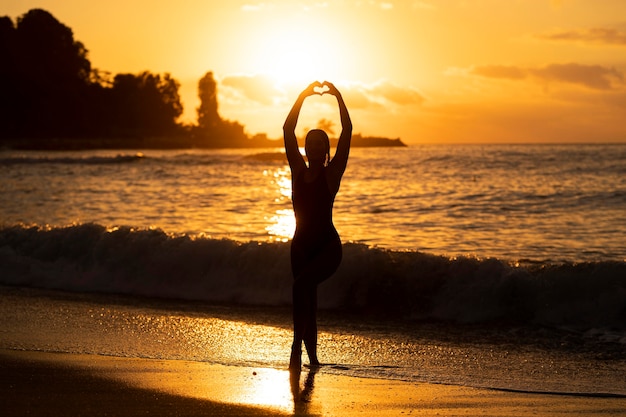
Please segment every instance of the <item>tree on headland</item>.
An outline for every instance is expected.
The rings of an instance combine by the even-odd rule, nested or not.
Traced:
[[[50,135],[61,135],[72,136],[79,133],[84,110],[84,93],[89,83],[91,65],[87,57],[88,52],[82,43],[74,40],[72,30],[59,22],[48,12],[40,9],[33,9],[17,19],[16,25],[7,17],[2,18],[0,33],[3,63],[0,72],[2,92],[2,124],[7,126],[1,130],[5,134],[19,134],[34,137],[42,137]]]
[[[200,106],[198,110],[198,126],[184,126],[178,122],[183,110],[179,93],[180,84],[168,74],[160,75],[145,71],[138,74],[112,74],[92,68],[85,45],[74,39],[73,31],[44,10],[34,8],[18,18],[16,24],[7,16],[0,18],[0,138],[15,146],[47,147],[152,146],[178,147],[199,146],[203,147],[240,146],[248,139],[241,124],[223,119],[218,115],[217,84],[211,71],[199,81]]]
[[[218,111],[217,88],[217,83],[215,80],[212,72],[208,72],[198,81],[198,94],[200,101],[200,105],[197,109],[197,118],[198,126],[200,129],[209,131],[217,128],[221,121]]]
[[[176,133],[179,127],[176,121],[182,113],[183,109],[178,92],[179,83],[168,74],[163,76],[152,74],[146,71],[137,75],[129,74],[119,74],[115,76],[111,89],[111,97],[113,113],[113,119],[111,123],[118,128],[118,134],[133,136],[162,136]]]
[[[17,120],[19,101],[18,89],[16,84],[18,72],[16,66],[17,44],[16,40],[17,34],[13,22],[8,16],[0,17],[0,124],[3,135],[1,136],[14,134],[17,129]]]
[[[220,147],[243,146],[249,141],[243,126],[237,122],[225,120],[220,117],[218,109],[217,88],[217,84],[212,72],[208,72],[198,81],[198,95],[200,99],[200,105],[197,109],[197,125],[194,131],[194,144],[197,146],[216,146]]]
[[[37,140],[38,147],[46,146],[50,139],[62,138],[66,140],[74,138],[73,143],[86,143],[91,139],[112,137],[120,139],[172,136],[179,135],[183,128],[176,123],[183,110],[178,91],[179,83],[168,74],[161,75],[144,72],[137,75],[129,74],[119,74],[114,77],[92,68],[88,56],[88,51],[81,42],[75,40],[71,29],[61,23],[45,10],[33,9],[17,19],[16,25],[9,17],[0,17],[0,125],[0,139],[20,139]]]
[[[82,43],[74,40],[72,29],[57,21],[47,10],[33,9],[17,20],[18,47],[21,54],[22,68],[31,78],[39,78],[43,81],[60,81],[70,83],[84,84],[88,82],[91,70],[91,65],[87,57],[88,52]]]

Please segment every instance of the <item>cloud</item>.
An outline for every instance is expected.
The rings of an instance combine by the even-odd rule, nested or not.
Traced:
[[[382,98],[399,105],[422,104],[425,99],[418,91],[410,87],[401,87],[392,83],[386,82],[380,82],[373,86],[370,91],[374,95]]]
[[[473,74],[478,75],[485,77],[492,78],[499,78],[517,80],[521,79],[526,78],[528,74],[526,70],[515,66],[493,65],[486,66],[482,66],[473,68],[470,72]]]
[[[351,108],[360,109],[378,109],[391,106],[403,106],[420,105],[427,99],[416,89],[409,86],[403,86],[387,81],[380,81],[373,83],[355,83],[339,86],[344,98]],[[291,87],[284,91],[276,86],[272,78],[264,74],[255,75],[227,75],[220,81],[220,85],[225,87],[223,92],[236,101],[244,99],[266,106],[271,106],[279,104],[290,103],[291,97],[297,95],[299,91],[292,91]]]
[[[351,107],[363,109],[368,108],[378,108],[382,106],[393,105],[405,106],[410,105],[420,105],[425,101],[425,97],[418,91],[411,87],[400,86],[387,81],[380,81],[373,84],[354,84],[343,88],[342,93]]]
[[[608,68],[597,65],[585,65],[572,63],[570,64],[552,64],[540,69],[531,69],[530,72],[533,76],[546,81],[556,81],[582,85],[591,89],[606,90],[613,89],[615,81],[624,82],[623,74],[613,68]]]
[[[366,94],[365,89],[361,86],[349,86],[341,89],[343,97],[350,108],[359,109],[366,109],[375,106],[380,106],[375,102]]]
[[[622,84],[624,81],[624,75],[619,71],[614,68],[609,68],[598,65],[589,65],[574,63],[568,63],[566,64],[550,64],[544,67],[536,68],[526,68],[514,66],[491,65],[474,67],[467,73],[484,77],[498,79],[520,80],[531,77],[538,81],[545,82],[556,82],[574,84],[597,90],[610,90],[616,88],[617,84]]]
[[[264,3],[260,3],[258,4],[245,4],[241,6],[241,10],[244,12],[257,12],[266,8],[266,4]]]
[[[591,29],[567,30],[563,30],[542,34],[535,35],[535,37],[544,40],[564,42],[573,42],[591,44],[626,46],[626,32],[623,32],[616,29],[604,28],[589,28]]]
[[[412,10],[434,10],[435,6],[426,1],[418,0],[414,0],[410,2],[405,0],[400,2],[391,0],[385,1],[381,1],[369,0],[369,6],[375,7],[380,9],[384,11],[389,11],[397,9],[404,9],[407,5]],[[357,2],[358,5],[361,2]]]
[[[626,99],[626,92],[603,92],[599,94],[591,90],[578,89],[557,91],[556,96],[548,99],[534,95],[528,96],[516,95],[513,100],[500,96],[474,98],[469,100],[434,100],[422,110],[418,109],[413,114],[414,122],[408,124],[409,130],[412,126],[420,134],[411,136],[407,133],[400,132],[403,139],[416,138],[426,141],[472,142],[613,142],[626,140],[626,126],[623,122]]]
[[[266,76],[260,75],[248,76],[250,75],[232,75],[224,78],[221,82],[222,85],[229,87],[237,91],[250,100],[266,105],[272,104],[275,98],[283,95],[281,91],[276,88],[270,78]]]

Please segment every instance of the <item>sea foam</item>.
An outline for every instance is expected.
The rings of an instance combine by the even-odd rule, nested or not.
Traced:
[[[466,257],[452,258],[414,251],[394,251],[345,242],[343,262],[336,274],[319,287],[319,308],[347,311],[396,319],[453,321],[467,323],[506,322],[559,327],[588,332],[597,329],[626,329],[626,262],[603,262],[518,265],[501,260]],[[283,306],[291,303],[291,283],[288,242],[245,242],[168,234],[163,231],[125,227],[109,229],[97,224],[82,224],[58,228],[19,225],[0,228],[0,284],[83,292],[111,293],[246,305]]]

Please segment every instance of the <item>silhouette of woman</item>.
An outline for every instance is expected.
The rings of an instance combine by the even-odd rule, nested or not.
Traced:
[[[316,81],[302,91],[293,106],[283,126],[285,148],[292,175],[292,199],[296,222],[296,228],[291,247],[291,263],[293,278],[293,309],[294,335],[289,368],[299,371],[301,367],[301,346],[304,342],[311,366],[320,365],[317,355],[317,326],[316,321],[317,299],[317,286],[332,275],[337,269],[341,261],[342,251],[341,241],[332,221],[332,209],[335,196],[339,189],[341,178],[346,168],[349,154],[352,131],[352,124],[342,96],[333,84],[328,82],[321,83]],[[295,133],[295,128],[304,99],[315,94],[330,94],[336,97],[339,107],[342,130],[334,157],[330,159],[330,149],[329,138],[323,130],[315,129],[308,132],[305,142],[305,150],[308,161],[308,167],[300,152]]]

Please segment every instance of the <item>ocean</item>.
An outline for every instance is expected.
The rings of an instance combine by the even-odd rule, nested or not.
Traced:
[[[626,396],[626,153],[626,145],[418,145],[405,148],[354,148],[335,204],[334,221],[344,243],[344,260],[336,275],[320,286],[320,360],[332,363],[323,371],[352,375],[539,392]],[[0,151],[0,348],[37,350],[207,361],[233,365],[286,366],[290,341],[290,297],[289,240],[294,230],[289,170],[280,148],[234,150]]]

